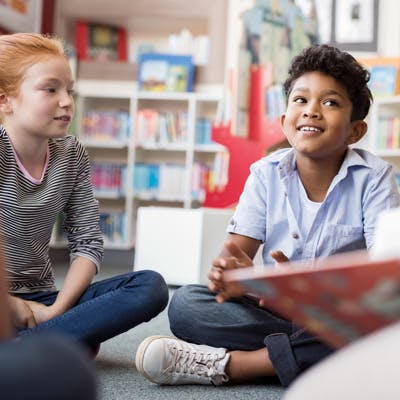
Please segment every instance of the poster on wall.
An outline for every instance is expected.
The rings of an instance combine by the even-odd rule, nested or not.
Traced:
[[[42,0],[0,0],[0,27],[10,32],[30,32],[39,33],[41,32],[42,14]]]

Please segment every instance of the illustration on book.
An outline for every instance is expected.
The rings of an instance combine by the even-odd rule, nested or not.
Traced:
[[[307,262],[288,263],[287,266],[276,270],[266,267],[261,271],[255,268],[246,268],[230,271],[226,275],[226,280],[235,284],[265,299],[266,307],[304,327],[334,347],[340,347],[382,327],[400,319],[400,257],[383,260],[371,260],[367,252],[356,252],[334,256]]]

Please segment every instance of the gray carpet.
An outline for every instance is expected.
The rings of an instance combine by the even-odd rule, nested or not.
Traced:
[[[160,334],[170,335],[166,311],[154,319],[102,344],[100,352],[96,359],[98,373],[100,396],[99,400],[123,400],[144,399],[148,400],[175,399],[195,400],[210,399],[217,400],[221,399],[240,400],[250,399],[255,400],[277,400],[282,398],[283,390],[279,385],[251,384],[219,387],[207,386],[157,386],[139,375],[134,364],[136,350],[140,342],[149,335]]]
[[[102,344],[98,355],[95,361],[98,376],[99,394],[99,400],[166,400],[170,399],[177,400],[211,400],[248,400],[277,400],[281,399],[284,390],[277,384],[263,384],[229,385],[220,387],[193,385],[189,386],[158,386],[148,381],[137,372],[134,361],[137,347],[144,338],[153,334],[171,335],[167,317],[166,310],[149,322],[141,325]],[[103,267],[100,273],[95,279],[104,279],[116,274],[127,272],[131,269],[125,266],[119,267]],[[67,263],[57,263],[56,276],[57,285],[59,288],[68,268]],[[170,289],[170,297],[174,290]]]

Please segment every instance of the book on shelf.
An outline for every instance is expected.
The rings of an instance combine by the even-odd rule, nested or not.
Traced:
[[[138,78],[139,89],[146,91],[171,92],[189,92],[193,91],[194,67],[191,55],[179,55],[155,53],[145,53],[139,55],[138,59],[139,63]]]
[[[370,71],[371,75],[369,84],[372,92],[378,96],[381,95],[393,95],[400,94],[400,76],[399,72],[400,68],[400,57],[372,57],[368,58],[361,58],[357,60]]]
[[[304,327],[334,347],[341,347],[363,336],[400,319],[400,257],[392,257],[385,259],[372,259],[367,251],[356,251],[356,252],[331,256],[327,258],[300,262],[284,263],[279,268],[253,267],[234,270],[226,272],[226,280],[265,300],[265,306],[280,315]]]
[[[108,61],[127,61],[127,41],[126,30],[123,28],[105,24],[83,21],[76,21],[75,43],[77,54],[79,60]]]
[[[396,92],[396,85],[398,72],[398,68],[394,65],[378,65],[372,67],[370,73],[370,77],[369,86],[371,91],[374,96],[385,96],[394,95]]]

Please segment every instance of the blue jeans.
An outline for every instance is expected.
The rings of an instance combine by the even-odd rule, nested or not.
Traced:
[[[198,285],[189,285],[179,288],[173,295],[168,312],[171,331],[178,337],[186,341],[198,344],[204,344],[215,347],[223,347],[229,350],[242,350],[246,351],[257,350],[266,346],[271,361],[278,377],[283,386],[287,386],[303,371],[332,353],[333,349],[321,342],[304,330],[284,318],[258,306],[256,301],[247,297],[234,298],[220,305],[215,300],[215,293],[209,291],[207,287]]]
[[[95,369],[87,354],[75,344],[61,337],[44,335],[36,335],[20,341],[16,341],[0,343],[0,397],[5,400],[95,400],[97,397]]]
[[[168,302],[168,288],[160,273],[148,270],[144,270],[120,275],[91,284],[79,299],[76,305],[63,314],[29,329],[18,331],[19,336],[25,336],[39,333],[60,334],[68,336],[72,339],[86,344],[90,347],[94,348],[99,344],[144,322],[148,321],[160,313],[166,306]],[[22,299],[35,301],[47,305],[53,304],[57,296],[57,291],[41,292],[17,295]]]

